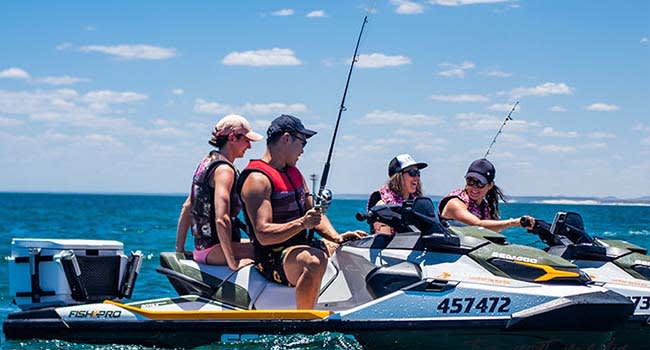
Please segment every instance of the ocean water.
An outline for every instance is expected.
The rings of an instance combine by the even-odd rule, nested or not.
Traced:
[[[11,302],[12,298],[9,294],[7,258],[10,254],[10,243],[12,238],[72,238],[117,240],[123,242],[126,250],[141,250],[145,257],[132,299],[139,300],[176,295],[165,277],[155,272],[160,252],[174,250],[176,224],[180,207],[185,198],[180,196],[118,195],[53,194],[28,194],[0,193],[0,254],[3,258],[0,268],[0,319],[4,320],[8,314],[18,310]],[[557,211],[574,211],[582,214],[588,231],[593,235],[613,239],[622,239],[650,249],[650,206],[544,204],[511,203],[502,206],[502,217],[512,217],[527,214],[550,222]],[[237,346],[236,349],[362,349],[357,342],[341,335],[325,333],[317,336],[274,337]],[[367,230],[367,224],[356,221],[354,213],[365,209],[365,200],[335,200],[328,211],[328,216],[339,231],[358,229]],[[27,341],[23,342],[7,341],[2,333],[0,337],[0,349],[147,349],[139,346],[104,346],[77,344],[55,341]],[[511,242],[543,247],[537,238],[521,229],[510,229],[504,232]],[[187,250],[191,249],[191,237],[188,237]],[[230,346],[223,349],[235,349]]]

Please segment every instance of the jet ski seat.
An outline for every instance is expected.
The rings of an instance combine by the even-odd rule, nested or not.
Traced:
[[[199,293],[203,296],[244,309],[296,309],[295,300],[295,289],[269,281],[257,271],[255,267],[251,265],[244,267],[237,271],[232,271],[225,265],[213,265],[201,264],[180,253],[163,252],[160,256],[161,267],[157,271],[166,275],[176,290],[180,295]],[[330,259],[321,286],[321,292],[325,290],[338,274],[339,270]],[[182,275],[178,278],[173,272]]]

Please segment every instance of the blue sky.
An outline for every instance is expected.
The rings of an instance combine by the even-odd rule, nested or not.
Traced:
[[[186,193],[197,161],[210,149],[207,143],[213,125],[228,112],[243,114],[261,134],[276,115],[292,113],[320,133],[310,140],[299,163],[304,174],[321,173],[358,31],[369,3],[353,1],[104,1],[1,1],[0,10],[0,191]],[[368,193],[386,181],[388,161],[398,153],[408,153],[431,166],[422,172],[425,193],[439,196],[461,185],[468,163],[482,156],[511,105],[517,99],[521,103],[489,156],[497,168],[497,183],[510,195],[617,196],[627,198],[650,195],[650,8],[649,1],[552,1],[456,0],[406,1],[375,1],[361,45],[334,154],[329,186],[336,193]],[[262,141],[249,150],[246,158],[259,158],[265,149]],[[247,161],[239,160],[236,164],[242,169]]]

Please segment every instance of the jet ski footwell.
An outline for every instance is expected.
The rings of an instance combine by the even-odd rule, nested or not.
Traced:
[[[516,341],[529,343],[575,341],[577,330],[581,339],[591,342],[607,340],[603,331],[611,331],[614,325],[623,324],[630,314],[630,303],[624,298],[604,292],[593,293],[568,298],[559,303],[509,317],[438,317],[433,309],[430,317],[410,318],[404,315],[388,319],[366,317],[374,313],[372,309],[381,308],[382,301],[400,297],[401,291],[384,297],[369,305],[341,312],[313,310],[244,310],[201,297],[189,296],[151,300],[127,304],[108,301],[101,303],[23,311],[11,314],[2,326],[7,339],[57,339],[75,342],[108,344],[113,343],[168,347],[191,347],[213,343],[224,343],[268,335],[309,334],[332,332],[351,335],[364,346],[389,346],[393,349],[433,343],[440,347],[456,347],[463,342],[487,341],[491,344]]]

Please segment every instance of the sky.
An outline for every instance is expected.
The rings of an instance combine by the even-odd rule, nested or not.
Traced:
[[[443,195],[462,185],[468,164],[484,154],[515,100],[520,104],[487,157],[496,165],[496,182],[506,194],[518,196],[612,196],[631,199],[650,195],[650,5],[647,0],[613,1],[443,0],[325,1],[0,1],[0,191],[122,193],[187,193],[196,164],[211,148],[207,143],[215,123],[229,112],[244,115],[262,135],[272,119],[281,114],[293,114],[319,134],[310,139],[298,164],[305,176],[322,173],[356,40],[365,14],[369,16],[352,77],[333,155],[328,187],[336,194],[368,194],[386,182],[388,161],[397,154],[406,153],[430,165],[422,173],[423,190],[430,195]],[[264,153],[265,142],[257,142],[236,165],[240,168]]]

